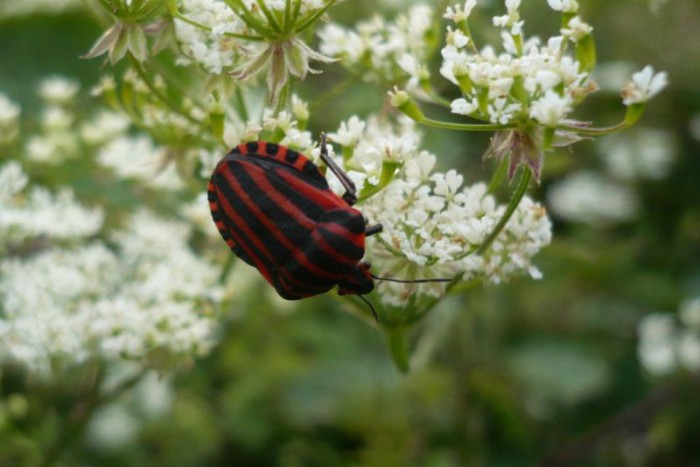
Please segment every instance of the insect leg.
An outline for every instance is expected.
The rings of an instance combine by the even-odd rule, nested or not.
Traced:
[[[382,224],[377,224],[372,226],[366,227],[365,232],[365,237],[369,236],[374,235],[382,231],[384,229],[383,228]]]

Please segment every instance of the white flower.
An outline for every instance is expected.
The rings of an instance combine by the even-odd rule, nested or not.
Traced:
[[[476,111],[478,107],[476,103],[472,101],[468,101],[463,98],[459,98],[452,101],[450,105],[452,113],[464,115],[469,115]]]
[[[342,146],[354,146],[362,136],[366,123],[358,118],[357,116],[353,116],[346,122],[341,122],[339,129],[336,133],[329,133],[329,137],[333,142],[341,145]]]
[[[39,92],[40,97],[51,104],[58,104],[60,105],[69,103],[74,100],[75,97],[79,88],[79,83],[75,80],[59,76],[55,76],[53,77],[46,78],[40,83]]]
[[[299,98],[296,94],[293,94],[291,100],[292,112],[297,120],[307,121],[309,118],[309,113],[308,104],[304,101]]]
[[[566,96],[561,96],[557,93],[551,90],[546,92],[544,96],[531,104],[530,111],[530,117],[536,120],[541,124],[548,127],[556,127],[567,115],[572,109],[572,102],[570,97]]]
[[[561,29],[561,34],[566,37],[567,37],[576,42],[580,40],[584,37],[588,35],[593,31],[593,27],[586,23],[582,21],[579,16],[574,16],[576,17],[571,18],[567,24],[567,28]]]
[[[447,7],[445,14],[444,13],[443,18],[451,20],[456,23],[467,20],[476,4],[476,0],[466,0],[462,8],[459,4],[455,4],[454,11],[451,7]]]
[[[568,13],[574,13],[578,12],[579,6],[577,0],[547,0],[548,3],[551,9]]]
[[[509,103],[506,98],[496,98],[488,107],[488,112],[491,122],[504,125],[509,123],[514,118],[515,114],[521,110],[522,106],[519,102]]]
[[[452,28],[448,26],[447,28],[446,41],[447,44],[452,45],[459,49],[465,46],[469,43],[469,37],[465,35],[462,31],[458,29],[453,31]]]
[[[667,72],[654,73],[654,68],[648,65],[642,70],[633,74],[630,82],[622,89],[623,104],[628,105],[642,103],[646,102],[664,89],[669,84]]]

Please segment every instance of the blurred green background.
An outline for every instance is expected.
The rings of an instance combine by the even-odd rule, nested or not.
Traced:
[[[221,317],[221,344],[206,358],[154,385],[157,400],[168,400],[165,409],[149,417],[134,395],[104,413],[68,456],[65,465],[163,465],[397,466],[624,465],[700,465],[700,375],[681,369],[663,377],[651,375],[641,366],[637,354],[639,319],[652,312],[675,313],[682,300],[700,295],[700,131],[691,124],[700,114],[700,43],[694,35],[700,20],[700,2],[692,0],[659,1],[655,12],[642,0],[580,0],[583,17],[594,27],[600,63],[628,61],[636,71],[646,64],[669,72],[671,86],[651,102],[640,126],[667,130],[674,142],[675,160],[666,176],[632,184],[641,202],[636,218],[611,225],[585,224],[554,217],[554,242],[535,259],[545,277],[540,281],[525,279],[447,299],[426,320],[415,343],[413,369],[408,375],[399,374],[390,360],[381,333],[343,312],[341,303],[328,295],[286,305],[261,290]],[[99,60],[79,60],[102,31],[93,20],[78,9],[56,14],[35,13],[0,19],[0,90],[22,104],[25,127],[37,120],[36,86],[44,76],[57,74],[78,78],[87,90],[103,72]],[[13,413],[11,395],[26,394],[30,405],[47,410],[4,425],[0,442],[0,465],[13,465],[29,451],[33,416],[51,418],[60,412],[60,397],[40,390],[10,372],[4,372],[0,392],[7,413]],[[488,178],[488,167],[480,161],[488,137],[426,130],[425,146],[438,155],[442,168],[458,167],[470,182]],[[381,110],[385,91],[358,82],[314,112],[310,125],[317,132],[357,113],[362,116]],[[603,170],[597,142],[585,141],[569,150],[547,156],[542,183],[531,194],[544,202],[551,185],[577,169]],[[377,11],[390,17],[410,3],[352,0],[340,5],[332,14],[335,21],[349,25]],[[624,113],[617,94],[603,91],[592,96],[577,117],[603,125],[617,122]],[[546,1],[526,0],[522,9],[527,33],[549,35],[558,27],[559,16],[546,12]],[[307,98],[345,78],[341,68],[326,66],[324,75],[310,77],[300,93]],[[473,20],[476,35],[488,39],[490,18],[497,11],[487,6]],[[436,109],[426,109],[433,115],[449,118]],[[40,405],[43,397],[56,403]]]

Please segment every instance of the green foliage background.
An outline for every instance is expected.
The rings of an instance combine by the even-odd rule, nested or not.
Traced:
[[[671,86],[650,104],[642,124],[672,131],[678,140],[678,157],[669,175],[661,181],[639,183],[643,204],[638,220],[612,228],[594,228],[555,220],[554,241],[536,260],[545,277],[537,282],[527,279],[450,298],[429,316],[421,330],[426,336],[414,351],[414,368],[407,376],[397,372],[390,359],[381,333],[343,312],[343,304],[330,295],[305,300],[280,313],[261,284],[235,309],[221,314],[221,343],[209,357],[173,375],[174,401],[169,413],[144,421],[129,444],[110,446],[79,438],[64,460],[66,465],[242,465],[318,466],[599,465],[700,465],[700,376],[681,372],[662,379],[651,378],[640,366],[636,353],[638,319],[652,311],[674,312],[685,297],[700,295],[700,149],[689,133],[688,121],[700,111],[700,42],[691,37],[700,22],[700,1],[670,0],[655,14],[640,0],[581,0],[583,17],[594,26],[600,62],[624,60],[669,71]],[[37,117],[36,83],[50,73],[76,77],[88,88],[102,72],[99,62],[79,60],[101,31],[91,18],[73,13],[57,16],[34,15],[0,22],[0,88],[23,105],[23,117],[30,128]],[[42,439],[50,438],[67,412],[65,405],[77,385],[64,382],[63,393],[38,386],[15,370],[5,369],[0,386],[0,465],[31,465],[39,456]],[[458,167],[469,181],[486,178],[487,168],[481,163],[486,137],[426,130],[426,146],[438,155],[443,168]],[[331,128],[354,113],[364,115],[382,108],[385,93],[364,84],[351,83],[340,93],[313,109],[310,123],[315,131]],[[572,150],[548,156],[542,183],[534,195],[542,200],[552,182],[573,169],[598,166],[593,143],[584,141]],[[618,97],[600,93],[592,98],[580,118],[611,124],[623,115]],[[523,1],[528,33],[550,33],[557,28],[558,16],[544,13],[546,1]],[[339,67],[325,66],[323,75],[309,77],[300,94],[309,100],[348,79]],[[349,25],[378,8],[373,0],[352,0],[333,10],[334,19]],[[100,200],[99,186],[86,181],[78,195]],[[472,24],[489,26],[491,11],[477,11]],[[140,199],[126,194],[113,194],[121,202],[137,204]],[[15,407],[17,393],[26,396],[27,407]],[[490,28],[476,29],[476,34],[486,38]]]

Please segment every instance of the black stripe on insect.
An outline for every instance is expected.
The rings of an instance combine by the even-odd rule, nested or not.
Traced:
[[[243,143],[235,147],[219,161],[209,181],[208,196],[212,217],[222,237],[234,253],[245,262],[256,268],[284,299],[296,300],[324,293],[337,286],[339,295],[358,295],[369,307],[378,322],[377,310],[362,296],[374,290],[374,279],[406,283],[448,282],[452,279],[402,280],[375,276],[370,271],[370,262],[362,261],[365,251],[365,239],[382,231],[382,224],[369,225],[360,211],[352,207],[357,200],[357,190],[351,179],[328,155],[325,135],[321,136],[321,160],[335,175],[346,191],[341,197],[330,190],[327,180],[316,165],[304,155],[281,145],[262,141]]]

